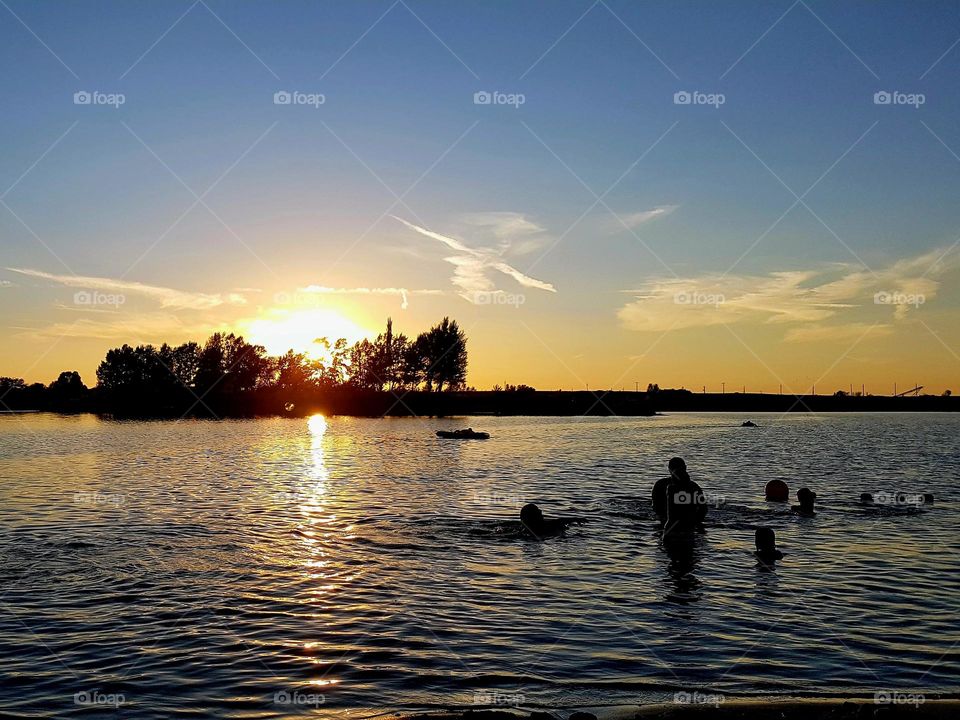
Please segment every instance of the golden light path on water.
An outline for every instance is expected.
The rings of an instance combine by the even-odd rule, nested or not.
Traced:
[[[328,426],[326,418],[318,413],[307,420],[310,443],[308,476],[302,493],[303,499],[300,509],[304,525],[300,535],[304,546],[303,562],[308,580],[319,583],[310,593],[313,598],[318,599],[339,589],[334,579],[352,580],[334,572],[335,559],[330,551],[331,541],[339,534],[346,540],[353,526],[338,530],[336,524],[339,517],[329,509],[330,478],[325,459],[325,437]],[[339,680],[322,676],[308,681],[309,685],[322,687],[340,684]],[[302,646],[307,654],[317,647],[318,643],[308,642]],[[318,665],[326,664],[319,660],[311,659],[312,663]]]

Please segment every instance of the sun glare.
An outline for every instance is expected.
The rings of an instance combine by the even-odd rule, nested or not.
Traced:
[[[344,338],[351,344],[369,335],[365,329],[335,310],[323,308],[291,311],[281,310],[271,310],[265,315],[250,322],[244,330],[250,342],[263,345],[270,355],[280,355],[291,349],[297,352],[305,353],[315,359],[325,360],[327,354],[322,344],[316,342],[320,338],[326,337],[332,343],[339,338]]]

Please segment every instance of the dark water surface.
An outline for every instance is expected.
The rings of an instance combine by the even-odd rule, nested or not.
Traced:
[[[363,715],[394,709],[515,702],[526,707],[648,701],[696,688],[731,694],[870,694],[879,690],[955,694],[960,686],[960,521],[960,417],[943,415],[753,416],[762,427],[742,430],[740,415],[683,415],[649,418],[472,418],[465,420],[270,419],[245,421],[119,422],[41,414],[0,419],[0,711],[23,717],[108,716],[114,704],[126,716],[271,718],[313,713]],[[646,499],[672,455],[682,455],[714,502],[708,531],[689,552],[671,558],[660,548]],[[567,537],[540,543],[506,538],[496,529],[530,500],[548,512],[587,516]],[[773,477],[817,490],[820,512],[802,519],[762,499],[762,484]],[[935,492],[933,507],[862,507],[855,502],[862,491]],[[756,524],[773,525],[785,557],[772,572],[757,565],[751,554]],[[468,425],[493,433],[489,441],[439,441],[432,431]]]

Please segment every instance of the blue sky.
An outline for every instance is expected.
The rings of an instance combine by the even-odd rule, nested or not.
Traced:
[[[914,336],[945,348],[928,373],[944,386],[955,369],[953,254],[932,275],[917,267],[890,273],[896,263],[930,255],[932,265],[960,236],[956,189],[960,176],[957,73],[960,63],[960,7],[950,3],[698,2],[292,2],[34,3],[5,0],[0,12],[2,189],[0,240],[2,267],[32,270],[50,277],[0,270],[4,339],[20,339],[1,356],[3,374],[47,375],[73,354],[87,375],[121,333],[141,328],[130,341],[157,342],[168,327],[172,339],[270,313],[273,294],[305,287],[431,289],[403,311],[393,295],[331,294],[323,300],[367,329],[391,312],[415,330],[447,313],[475,323],[472,380],[482,386],[514,366],[502,340],[529,345],[520,362],[528,381],[554,386],[601,385],[642,373],[672,384],[720,382],[712,367],[674,368],[671,355],[699,353],[719,323],[688,321],[634,368],[659,333],[672,329],[658,295],[707,280],[726,291],[725,321],[762,359],[763,386],[809,382],[806,371],[782,362],[781,345],[798,329],[824,342],[816,354],[824,371],[871,322],[881,327],[855,372],[892,380],[898,368],[874,360]],[[79,283],[64,277],[111,279],[210,296],[249,290],[244,307],[156,308],[156,296],[134,290],[119,319],[68,305]],[[822,307],[816,297],[768,293],[761,278],[804,272],[799,288],[809,289],[825,267],[858,288],[830,296],[830,314],[784,313],[771,300]],[[553,292],[519,282],[489,266],[491,254],[466,255],[467,269],[487,274],[486,284],[455,277],[447,246],[392,219],[391,214],[473,248],[492,248],[518,273],[553,287]],[[920,289],[930,296],[923,327],[905,312],[868,318],[857,307],[869,291]],[[521,311],[461,297],[477,290],[524,295]],[[124,94],[121,107],[74,105],[77,91]],[[318,107],[273,104],[277,91],[323,94]],[[723,94],[723,105],[677,105],[673,95],[682,91]],[[874,104],[877,91],[923,94],[922,106]],[[606,358],[578,365],[574,334],[606,349]],[[476,105],[475,92],[522,93],[523,105]],[[729,356],[719,361],[730,380],[738,345],[727,336]],[[87,311],[80,328],[59,332]]]

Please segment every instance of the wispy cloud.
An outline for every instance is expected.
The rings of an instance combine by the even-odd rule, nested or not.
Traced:
[[[401,297],[401,308],[405,310],[409,307],[409,297],[416,295],[443,295],[442,291],[438,290],[422,289],[411,290],[404,288],[369,288],[365,287],[343,288],[337,288],[315,285],[310,285],[299,289],[299,292],[319,294],[342,295],[392,295]]]
[[[483,247],[473,248],[456,238],[444,235],[416,225],[396,216],[394,218],[419,234],[439,242],[457,253],[443,259],[454,267],[452,283],[461,290],[460,295],[475,303],[479,294],[498,292],[496,285],[489,276],[491,270],[510,276],[523,287],[556,292],[553,285],[524,274],[506,261],[505,256],[512,247],[512,238],[519,236],[528,240],[542,231],[539,227],[517,215],[506,213],[472,216],[475,225],[485,228],[497,241],[497,247]],[[485,222],[476,223],[481,216]]]
[[[678,205],[666,205],[647,210],[632,213],[622,214],[618,214],[619,220],[615,219],[611,220],[609,226],[612,231],[622,230],[624,225],[631,229],[633,229],[652,220],[669,215],[677,209]]]
[[[162,308],[175,309],[195,309],[200,310],[213,308],[223,305],[241,305],[246,303],[246,299],[238,293],[214,294],[190,292],[125,280],[88,276],[60,275],[29,269],[8,267],[7,270],[26,276],[49,281],[70,287],[121,294],[139,295],[157,301]]]
[[[52,338],[81,338],[116,341],[133,345],[152,343],[173,342],[204,337],[214,331],[217,327],[201,323],[185,323],[176,315],[160,312],[131,314],[110,312],[111,318],[95,319],[84,317],[72,322],[59,322],[37,328],[18,328],[20,337],[35,340],[48,340]]]
[[[495,247],[500,254],[516,256],[528,254],[548,245],[555,240],[544,227],[520,213],[499,211],[464,214],[455,219],[456,224],[478,244]]]
[[[939,249],[915,257],[902,259],[872,271],[846,263],[796,270],[772,272],[766,275],[730,275],[708,274],[697,277],[653,279],[634,290],[624,291],[636,297],[618,311],[618,317],[629,330],[660,331],[753,321],[768,324],[813,324],[803,329],[791,329],[786,336],[787,340],[841,339],[865,332],[871,325],[849,315],[867,310],[880,314],[874,333],[893,332],[888,320],[901,320],[936,297],[941,283],[939,277],[960,266],[960,255],[951,256]]]

